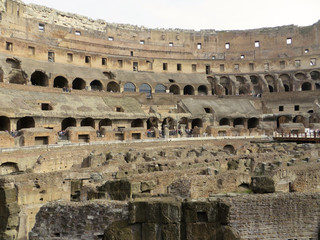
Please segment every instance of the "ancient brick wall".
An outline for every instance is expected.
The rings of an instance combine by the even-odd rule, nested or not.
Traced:
[[[228,225],[232,227],[239,235],[244,240],[254,239],[279,240],[289,239],[310,240],[314,240],[319,239],[320,207],[320,194],[308,193],[291,193],[287,194],[246,195],[247,196],[224,199],[222,201],[230,206],[228,217]]]

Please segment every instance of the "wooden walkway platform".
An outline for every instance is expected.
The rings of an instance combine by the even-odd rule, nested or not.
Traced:
[[[307,142],[316,143],[320,143],[320,134],[319,134],[315,132],[307,133],[291,134],[274,132],[273,139],[277,141],[288,142]]]

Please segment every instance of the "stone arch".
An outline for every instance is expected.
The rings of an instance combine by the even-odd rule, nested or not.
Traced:
[[[69,127],[76,127],[76,119],[75,119],[71,117],[63,119],[63,121],[61,123],[61,130],[63,131],[67,129]]]
[[[312,86],[310,82],[304,82],[301,86],[301,90],[303,91],[307,91],[312,90]]]
[[[9,174],[16,172],[18,172],[19,171],[18,164],[13,162],[5,162],[0,165],[0,175],[4,175]]]
[[[99,129],[104,126],[112,126],[112,120],[107,118],[106,119],[102,119],[99,123]]]
[[[279,80],[280,78],[282,82],[284,87],[286,93],[287,92],[292,91],[293,88],[291,79],[289,75],[287,74],[282,74],[279,76]]]
[[[44,72],[40,71],[35,71],[31,76],[31,81],[32,85],[43,86],[48,86],[48,77]]]
[[[103,86],[100,80],[93,80],[90,84],[91,90],[94,91],[101,91],[103,90]]]
[[[4,116],[0,116],[0,131],[6,131],[10,132],[10,119],[8,117]]]
[[[174,129],[175,125],[175,122],[173,118],[169,117],[168,117],[164,119],[162,123],[162,129],[164,129],[164,125],[168,125],[169,130],[170,129]]]
[[[127,82],[124,86],[124,92],[136,92],[136,86],[131,82]]]
[[[150,117],[147,121],[147,129],[154,128],[156,128],[157,130],[158,126],[158,119],[155,117]]]
[[[305,74],[301,72],[297,72],[299,73],[295,73],[295,77],[300,80],[302,81],[306,79],[306,74]]]
[[[197,118],[193,120],[192,121],[192,130],[195,126],[196,127],[200,128],[203,127],[203,123],[202,119],[198,118]]]
[[[144,123],[142,119],[135,119],[133,120],[132,120],[131,124],[131,128],[136,128],[141,127],[139,128],[144,127]]]
[[[148,84],[144,83],[140,85],[139,88],[139,92],[146,93],[151,93],[151,86]]]
[[[233,145],[227,144],[229,145],[225,145],[223,148],[223,150],[227,152],[228,154],[232,154],[232,155],[236,154],[236,151]]]
[[[310,73],[311,79],[314,80],[320,80],[320,75],[319,71],[313,71],[311,72]]]
[[[120,85],[114,81],[112,81],[108,83],[107,86],[107,92],[120,92]]]
[[[304,123],[305,118],[303,116],[299,115],[298,115],[294,117],[292,121],[294,123]]]
[[[54,80],[54,84],[53,87],[56,88],[61,88],[68,87],[68,81],[65,77],[61,76],[57,76]]]
[[[169,92],[174,94],[175,95],[180,95],[180,87],[178,85],[174,84],[170,86],[169,91]]]
[[[248,120],[248,129],[253,128],[257,128],[257,127],[259,124],[259,119],[254,117],[249,119]]]
[[[232,85],[231,80],[227,77],[224,76],[220,78],[220,84],[224,87],[225,91],[225,95],[232,95]]]
[[[179,121],[179,127],[181,123],[182,124],[185,124],[185,128],[188,129],[189,125],[188,122],[188,118],[184,117],[182,117]]]
[[[229,126],[230,124],[230,120],[227,118],[222,118],[221,120],[220,118],[219,125],[220,126],[224,126],[225,125]]]
[[[258,94],[263,92],[262,89],[261,84],[261,80],[260,82],[258,76],[254,75],[251,75],[250,78],[251,83],[253,86],[253,90],[255,94]]]
[[[289,118],[286,116],[279,116],[277,119],[277,128],[279,128],[282,123],[288,123],[289,122]]]
[[[34,128],[35,126],[35,122],[33,117],[22,117],[24,118],[20,118],[17,122],[17,130],[19,130],[25,128]]]
[[[72,89],[76,89],[80,90],[85,89],[86,86],[86,82],[81,78],[75,78],[72,83]]]
[[[184,95],[194,95],[194,90],[193,86],[189,85],[186,85],[184,88]]]
[[[275,79],[272,75],[268,74],[266,76],[265,74],[265,78],[267,82],[272,82],[273,83]]]
[[[155,88],[155,92],[158,93],[165,93],[166,91],[166,87],[162,84],[157,84]]]
[[[235,120],[234,118],[233,126],[235,127],[237,125],[242,125],[243,127],[244,123],[244,118],[236,118]]]
[[[198,95],[208,95],[208,88],[204,85],[200,85],[198,88]]]
[[[89,116],[88,118],[86,118],[82,120],[80,125],[83,126],[89,126],[95,129],[95,123],[94,119],[90,118]]]
[[[240,96],[242,94],[248,94],[252,91],[250,91],[250,86],[247,84],[241,84],[239,88],[239,92]]]

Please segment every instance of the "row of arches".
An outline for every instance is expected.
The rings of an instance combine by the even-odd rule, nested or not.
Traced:
[[[63,76],[58,76],[54,79],[53,86],[55,88],[67,88],[72,87],[72,89],[82,90],[87,88],[87,84],[85,80],[81,78],[75,78],[72,82],[72,86],[69,86],[69,81]],[[101,80],[94,80],[90,82],[91,90],[98,91],[106,90],[108,92],[120,92],[120,84],[114,81],[108,83],[105,90]],[[149,84],[145,83],[138,86],[132,82],[128,82],[124,84],[123,89],[124,92],[133,92],[152,93],[152,88]],[[32,85],[43,86],[47,87],[49,84],[49,80],[48,76],[44,73],[40,71],[35,71],[31,76],[31,81]],[[157,84],[154,89],[154,92],[159,93],[164,93],[169,92],[177,95],[181,95],[181,88],[177,84],[173,84],[169,86],[169,88],[162,84]],[[199,95],[208,95],[208,87],[204,85],[201,85],[197,88],[191,85],[185,85],[183,88],[183,95],[194,95],[196,89]]]
[[[219,126],[230,126],[232,125],[234,127],[238,125],[243,125],[244,127],[247,119],[247,127],[248,129],[255,128],[259,125],[259,119],[254,117],[254,118],[245,119],[245,118],[234,118],[232,123],[231,119],[225,118],[220,119],[219,124]]]

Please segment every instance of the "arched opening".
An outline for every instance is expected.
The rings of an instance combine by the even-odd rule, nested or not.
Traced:
[[[147,122],[147,129],[154,128],[156,128],[157,130],[158,126],[158,119],[154,117],[152,117],[148,119]]]
[[[164,130],[164,126],[167,125],[169,130],[170,130],[174,129],[175,123],[175,121],[170,117],[168,117],[164,119],[162,123],[162,130]]]
[[[108,83],[107,88],[107,92],[120,92],[120,85],[117,83],[113,81],[112,81]]]
[[[234,125],[234,127],[238,125],[244,125],[244,119],[242,118],[237,118],[235,119],[234,120],[233,127]]]
[[[0,175],[4,175],[9,174],[16,172],[18,172],[19,171],[18,164],[13,162],[5,162],[0,165]]]
[[[86,118],[82,120],[80,125],[83,126],[89,126],[93,128],[95,128],[95,123],[94,119],[90,118]]]
[[[250,118],[248,121],[248,128],[251,129],[252,128],[256,128],[259,124],[259,120],[256,118]]]
[[[251,75],[250,78],[251,82],[253,85],[258,84],[258,77],[254,75]]]
[[[296,72],[295,77],[300,80],[305,80],[306,79],[306,75],[303,73],[297,73]]]
[[[273,86],[269,85],[268,84],[269,92],[274,92],[274,90]]]
[[[174,84],[170,86],[169,91],[169,92],[174,94],[175,95],[180,95],[180,90],[179,86],[178,86]]]
[[[129,82],[125,84],[124,87],[124,92],[136,92],[136,88],[134,84],[130,82]]]
[[[308,91],[312,89],[311,83],[307,82],[303,83],[301,87],[302,91]]]
[[[142,119],[136,119],[132,121],[131,124],[131,128],[139,128],[137,127],[143,128],[144,127],[144,123]]]
[[[0,131],[6,131],[10,132],[10,119],[8,117],[4,116],[0,116]]]
[[[48,76],[44,73],[40,71],[35,71],[31,76],[31,81],[32,85],[43,86],[48,86]]]
[[[320,83],[315,83],[316,90],[320,90]]]
[[[194,95],[194,88],[190,85],[186,85],[184,88],[184,95]]]
[[[279,128],[281,124],[286,123],[290,122],[289,121],[289,118],[286,116],[281,116],[277,118],[277,128]]]
[[[139,92],[145,93],[149,93],[147,94],[151,93],[151,89],[150,85],[149,85],[145,83],[141,84],[139,88]]]
[[[304,123],[304,117],[300,115],[298,115],[294,117],[292,121],[294,122],[292,123]]]
[[[219,122],[220,127],[221,126],[228,125],[229,127],[230,123],[230,120],[226,118],[222,118]]]
[[[35,126],[35,122],[33,118],[34,117],[24,117],[20,119],[17,122],[17,130],[19,130],[25,128],[34,128]]]
[[[179,127],[180,129],[180,125],[183,124],[184,124],[186,129],[188,129],[189,128],[188,119],[189,118],[183,117],[179,120]]]
[[[285,92],[289,92],[290,90],[289,86],[286,84],[282,85],[284,86]]]
[[[72,89],[76,89],[80,90],[85,89],[86,85],[86,82],[81,78],[76,78],[72,83]]]
[[[65,77],[59,76],[55,78],[54,81],[54,86],[52,87],[57,88],[61,88],[68,87],[68,81]]]
[[[223,147],[223,151],[228,152],[226,153],[234,155],[236,153],[235,148],[231,145],[226,145]]]
[[[320,73],[317,71],[312,71],[310,74],[312,80],[320,80]]]
[[[99,123],[99,129],[104,126],[112,126],[112,120],[108,119],[102,119]]]
[[[246,84],[247,85],[240,85],[239,90],[239,94],[241,95],[245,95],[250,93],[250,86]]]
[[[155,92],[158,93],[165,93],[166,91],[166,87],[165,86],[161,84],[157,84],[155,88]]]
[[[70,117],[71,118],[65,118],[61,123],[61,130],[63,131],[67,129],[69,127],[76,127],[76,121],[75,119]]]
[[[198,88],[198,95],[207,95],[208,94],[208,90],[206,86],[204,85],[200,85]]]
[[[102,88],[102,83],[98,80],[93,80],[90,84],[92,92],[93,91],[102,91],[103,87]]]
[[[195,126],[196,127],[200,128],[204,126],[203,125],[202,119],[198,118],[196,120],[195,118],[192,122],[192,130]]]

